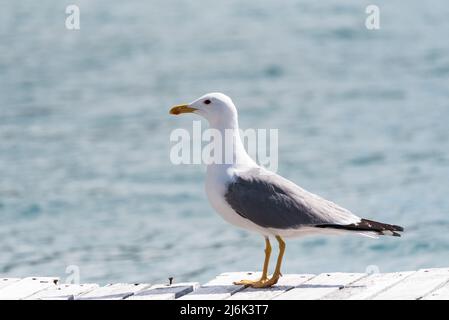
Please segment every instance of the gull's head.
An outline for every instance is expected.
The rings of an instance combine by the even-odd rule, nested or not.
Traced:
[[[226,122],[237,118],[237,111],[235,106],[230,97],[222,93],[208,93],[188,104],[176,105],[170,109],[170,114],[177,115],[184,113],[195,113],[205,118],[211,124]]]

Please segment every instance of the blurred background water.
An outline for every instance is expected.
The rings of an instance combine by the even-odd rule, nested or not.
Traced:
[[[241,128],[279,128],[279,173],[364,217],[403,225],[407,231],[402,238],[312,237],[288,241],[284,273],[339,271],[364,272],[369,265],[376,265],[382,271],[408,270],[423,267],[448,266],[449,252],[449,7],[447,1],[375,1],[380,8],[380,30],[370,31],[364,26],[368,1],[204,1],[1,1],[0,23],[0,276],[58,275],[64,279],[67,265],[79,265],[82,282],[165,282],[170,275],[176,280],[205,281],[223,271],[260,270],[263,257],[263,238],[228,225],[209,207],[203,188],[205,168],[200,165],[171,165],[169,133],[177,127],[190,129],[195,116],[169,117],[168,110],[171,105],[190,101],[209,91],[222,91],[231,96],[239,109]],[[70,31],[65,28],[65,6],[76,3],[81,9],[81,31]]]

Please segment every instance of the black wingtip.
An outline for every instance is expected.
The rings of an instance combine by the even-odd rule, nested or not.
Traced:
[[[398,232],[403,232],[404,228],[400,226],[396,225],[392,225],[366,219],[361,219],[360,223],[346,225],[330,224],[324,224],[318,225],[315,227],[324,228],[330,228],[346,230],[351,231],[362,231],[375,232],[381,235],[389,235],[397,237],[402,237]]]

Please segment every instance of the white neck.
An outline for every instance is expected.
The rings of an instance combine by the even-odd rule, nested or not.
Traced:
[[[233,115],[232,117],[222,118],[217,121],[210,121],[210,128],[218,130],[222,136],[222,141],[213,141],[215,150],[219,150],[221,148],[223,159],[227,161],[221,166],[228,167],[239,167],[258,166],[255,162],[248,154],[245,149],[241,139],[238,122],[237,115]],[[218,164],[209,164],[208,166],[215,166]],[[229,164],[229,158],[233,161]],[[231,151],[232,153],[232,158],[231,157]]]

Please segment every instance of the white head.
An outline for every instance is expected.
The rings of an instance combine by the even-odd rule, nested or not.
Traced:
[[[230,97],[229,97],[222,93],[208,93],[188,104],[177,105],[171,108],[170,114],[177,115],[184,113],[195,113],[205,118],[211,126],[227,126],[237,124],[237,111],[235,106]]]

